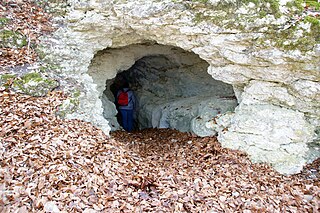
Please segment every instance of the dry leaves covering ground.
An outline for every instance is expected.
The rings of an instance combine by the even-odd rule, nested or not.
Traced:
[[[16,94],[1,88],[0,96],[0,212],[171,212],[319,212],[320,191],[319,176],[319,160],[309,166],[299,175],[287,177],[278,174],[266,165],[252,164],[244,153],[221,148],[215,138],[201,138],[171,130],[147,130],[130,134],[121,131],[112,133],[112,139],[105,136],[102,132],[86,122],[75,120],[61,120],[55,116],[56,109],[65,97],[61,92],[53,92],[44,98],[36,98]],[[5,0],[0,2],[0,15],[11,20],[9,25],[5,25],[6,29],[20,32],[28,38],[28,45],[19,49],[0,49],[0,64],[2,68],[34,62],[37,58],[33,44],[37,44],[39,36],[51,31],[49,16],[31,0],[15,1]]]
[[[0,212],[158,212],[318,212],[320,198],[319,179],[311,178],[307,175],[310,168],[306,169],[303,174],[289,177],[280,175],[267,166],[260,164],[252,164],[244,153],[221,148],[214,137],[201,138],[171,130],[147,130],[130,134],[120,131],[112,133],[112,139],[105,136],[102,132],[86,122],[75,120],[60,120],[55,115],[56,108],[64,98],[63,93],[53,92],[44,98],[35,98],[1,90],[0,95],[0,166]],[[319,161],[308,167],[319,168]]]
[[[0,22],[0,30],[6,30],[20,33],[25,36],[27,43],[24,47],[8,48],[0,48],[0,66],[2,69],[6,67],[18,66],[19,65],[30,64],[38,60],[38,55],[35,50],[37,45],[39,44],[39,37],[51,32],[54,30],[50,21],[51,15],[44,12],[43,8],[38,5],[32,0],[1,0],[0,5],[0,16],[6,23],[1,24],[1,19]],[[47,1],[40,1],[36,2],[44,4]]]

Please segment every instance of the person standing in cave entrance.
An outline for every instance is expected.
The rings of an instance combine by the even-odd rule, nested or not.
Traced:
[[[135,96],[133,92],[129,87],[129,83],[125,82],[122,89],[120,89],[117,93],[117,100],[118,108],[121,114],[122,126],[126,131],[131,132],[133,129],[133,116],[136,105],[136,100]]]

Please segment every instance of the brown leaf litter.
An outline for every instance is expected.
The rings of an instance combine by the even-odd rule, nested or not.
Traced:
[[[247,156],[242,152],[222,148],[214,137],[196,137],[190,134],[166,129],[149,129],[129,134],[121,131],[113,132],[110,138],[106,137],[102,131],[85,122],[77,120],[61,120],[54,115],[65,96],[60,92],[53,92],[44,98],[35,98],[1,90],[0,95],[0,166],[0,212],[173,212],[317,212],[319,208],[320,193],[319,179],[308,177],[310,169],[319,168],[319,160],[313,165],[309,165],[300,175],[286,176],[280,175],[267,165],[251,163]]]
[[[52,17],[51,15],[45,12],[43,8],[38,4],[42,3],[32,0],[15,1],[11,0],[2,0],[0,3],[0,18],[7,20],[7,23],[0,24],[0,30],[8,30],[14,32],[18,32],[25,36],[27,44],[23,47],[7,48],[0,48],[0,67],[4,68],[9,67],[18,66],[26,64],[32,64],[38,60],[38,54],[36,50],[38,45],[40,41],[40,37],[45,35],[55,30],[50,21]]]

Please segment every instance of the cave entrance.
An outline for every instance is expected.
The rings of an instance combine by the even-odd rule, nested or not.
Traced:
[[[105,82],[101,98],[104,110],[104,117],[110,122],[113,131],[119,129],[119,116],[117,120],[117,112],[113,104],[113,110],[110,102],[115,103],[115,94],[124,82],[129,82],[130,88],[134,91],[137,101],[137,106],[135,116],[135,129],[156,128],[165,128],[176,129],[183,132],[192,132],[200,136],[214,135],[217,131],[211,126],[207,126],[208,122],[213,120],[218,115],[234,110],[237,104],[232,85],[227,84],[212,78],[207,72],[209,64],[205,61],[195,54],[176,47],[154,44],[152,45],[136,45],[119,49],[109,49],[97,54],[98,57],[92,63],[91,75],[97,72],[100,69],[109,70],[105,67],[101,67],[103,63],[104,65],[116,69],[114,78],[107,78]],[[128,59],[132,63],[129,67],[127,63]],[[96,77],[98,82],[102,78]],[[97,65],[100,66],[98,70]],[[118,63],[117,67],[114,66]]]

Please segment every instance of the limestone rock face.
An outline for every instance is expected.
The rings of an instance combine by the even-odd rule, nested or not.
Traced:
[[[209,120],[213,119],[216,115],[230,111],[234,111],[238,101],[234,95],[232,86],[211,78],[207,71],[208,64],[204,61],[194,54],[175,47],[159,45],[145,46],[147,45],[137,45],[120,49],[125,53],[131,52],[131,58],[141,58],[140,54],[146,51],[149,55],[137,60],[133,66],[126,71],[119,74],[119,76],[129,82],[137,98],[136,116],[139,128],[171,128],[186,132],[193,132],[202,136],[214,135],[217,131],[205,128],[205,123]],[[97,55],[89,69],[89,73],[93,75],[95,79],[104,79],[105,71],[105,64],[115,55],[108,50],[108,54],[102,53]],[[104,117],[113,123],[116,112],[109,104],[104,104]],[[109,89],[114,81],[107,81],[107,88],[102,96],[103,103],[109,100],[114,100],[114,96]],[[127,58],[120,59],[131,61],[127,54]],[[101,86],[105,86],[105,82]]]
[[[116,118],[117,112],[115,105],[115,104],[108,99],[104,93],[101,98],[102,102],[103,109],[104,109],[103,113],[103,117],[109,121],[109,124],[111,128],[111,130],[115,130],[119,129],[119,123],[118,123]]]
[[[298,173],[306,162],[306,160],[302,157],[307,155],[308,151],[308,143],[314,140],[314,126],[307,122],[302,113],[272,105],[249,105],[241,104],[237,109],[235,115],[231,120],[231,125],[227,132],[220,132],[219,137],[225,147],[243,150],[249,154],[254,162],[268,162],[275,165],[276,169],[284,174]]]
[[[116,74],[130,68],[137,61],[145,56],[170,54],[166,46],[179,48],[197,55],[208,64],[207,72],[215,79],[232,85],[239,104],[233,114],[229,112],[216,116],[213,124],[208,115],[215,115],[214,110],[201,108],[203,98],[186,96],[183,101],[176,99],[173,103],[171,99],[164,103],[144,105],[146,111],[140,120],[155,126],[168,125],[167,117],[174,117],[176,121],[170,119],[169,126],[174,128],[178,126],[187,131],[191,130],[200,135],[219,134],[219,140],[223,146],[244,150],[250,155],[253,161],[269,163],[282,174],[298,173],[304,164],[319,156],[320,124],[319,104],[320,60],[319,27],[316,21],[300,21],[315,19],[285,1],[280,1],[280,5],[260,1],[255,4],[236,1],[180,1],[167,0],[163,1],[149,0],[125,1],[82,1],[70,0],[70,7],[63,26],[57,30],[53,37],[48,37],[43,40],[47,60],[61,67],[59,74],[62,79],[74,79],[81,87],[80,102],[77,109],[66,117],[79,118],[93,123],[104,130],[107,135],[110,130],[110,126],[104,116],[114,116],[114,108],[110,102],[103,103],[113,110],[103,109],[102,98],[106,85],[106,80],[114,78]],[[189,107],[195,117],[191,116],[183,110],[174,110],[176,105]],[[147,93],[141,93],[140,100],[142,104]],[[193,84],[185,90],[197,90]],[[144,45],[144,48],[136,49],[133,45]],[[156,50],[152,45],[164,45]],[[216,103],[227,104],[218,98]],[[197,116],[204,120],[206,122],[198,122]],[[103,60],[99,60],[100,54],[104,55]],[[159,89],[159,94],[165,93]]]

